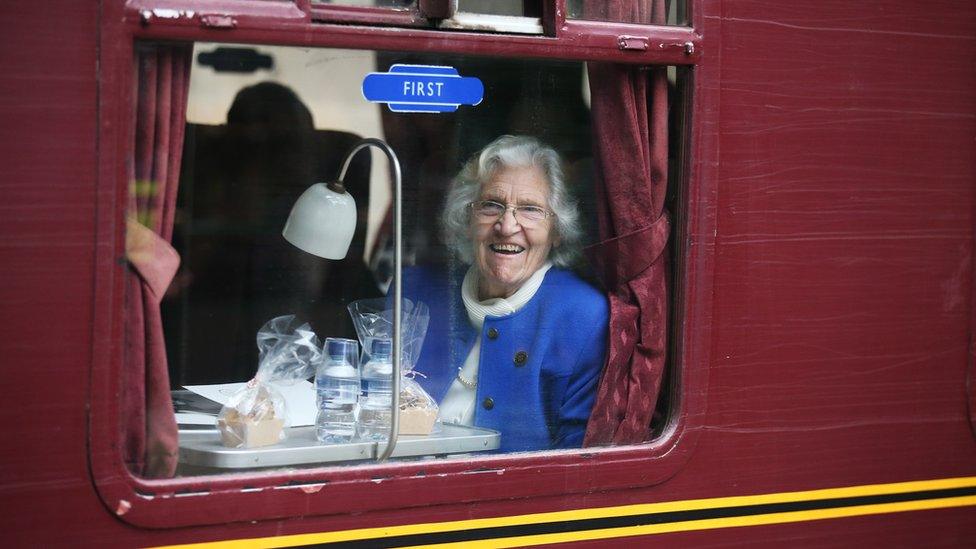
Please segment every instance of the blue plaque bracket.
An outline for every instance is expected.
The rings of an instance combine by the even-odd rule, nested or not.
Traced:
[[[367,101],[378,103],[386,103],[392,112],[455,112],[460,105],[477,105],[483,100],[484,87],[480,79],[473,77],[462,77],[453,67],[441,66],[395,64],[385,73],[370,73],[363,79],[362,92]]]

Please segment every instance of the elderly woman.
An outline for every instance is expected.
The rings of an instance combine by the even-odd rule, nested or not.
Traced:
[[[440,421],[490,428],[501,432],[501,451],[580,447],[604,360],[609,310],[605,296],[566,269],[578,253],[580,231],[577,208],[565,188],[559,156],[554,150],[529,137],[502,136],[474,156],[451,184],[442,220],[445,239],[455,256],[469,266],[461,279],[460,271],[438,284],[436,275],[415,273],[421,280],[405,279],[405,286],[421,290],[412,296],[431,306],[431,326],[416,369],[429,377],[418,379],[440,404]]]

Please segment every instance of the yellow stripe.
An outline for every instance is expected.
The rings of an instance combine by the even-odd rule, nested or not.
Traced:
[[[530,514],[491,518],[349,530],[344,531],[222,541],[171,546],[167,548],[274,548],[370,539],[418,534],[428,534],[485,528],[517,526],[542,523],[629,516],[666,512],[805,501],[969,487],[976,487],[976,477],[953,478],[754,495],[689,500]],[[745,516],[586,531],[471,541],[454,544],[438,544],[437,547],[510,547],[663,533],[695,530],[796,522],[865,515],[976,505],[976,496],[958,497]]]

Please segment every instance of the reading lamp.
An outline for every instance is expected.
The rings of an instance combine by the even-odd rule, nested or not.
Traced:
[[[366,138],[357,143],[345,157],[338,180],[328,183],[317,183],[308,188],[295,203],[282,232],[283,237],[290,243],[303,251],[327,259],[341,259],[346,256],[356,227],[356,207],[354,199],[345,189],[343,182],[352,159],[359,150],[373,146],[382,150],[388,158],[394,181],[394,292],[392,350],[393,371],[392,376],[392,402],[390,434],[387,445],[376,460],[383,461],[390,457],[396,445],[398,435],[401,350],[400,335],[402,290],[401,277],[402,226],[401,221],[401,168],[397,157],[389,145],[380,139]]]

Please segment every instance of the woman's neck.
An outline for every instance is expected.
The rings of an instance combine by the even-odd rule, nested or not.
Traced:
[[[478,300],[483,301],[500,298],[505,299],[511,297],[519,288],[502,288],[494,287],[483,279],[480,279],[478,283]]]
[[[462,300],[472,322],[479,330],[485,315],[496,316],[504,316],[515,312],[527,303],[535,294],[541,285],[547,272],[553,266],[547,262],[528,279],[524,284],[508,297],[504,298],[483,298],[479,295],[480,277],[476,268],[472,266],[465,276],[462,285]]]

